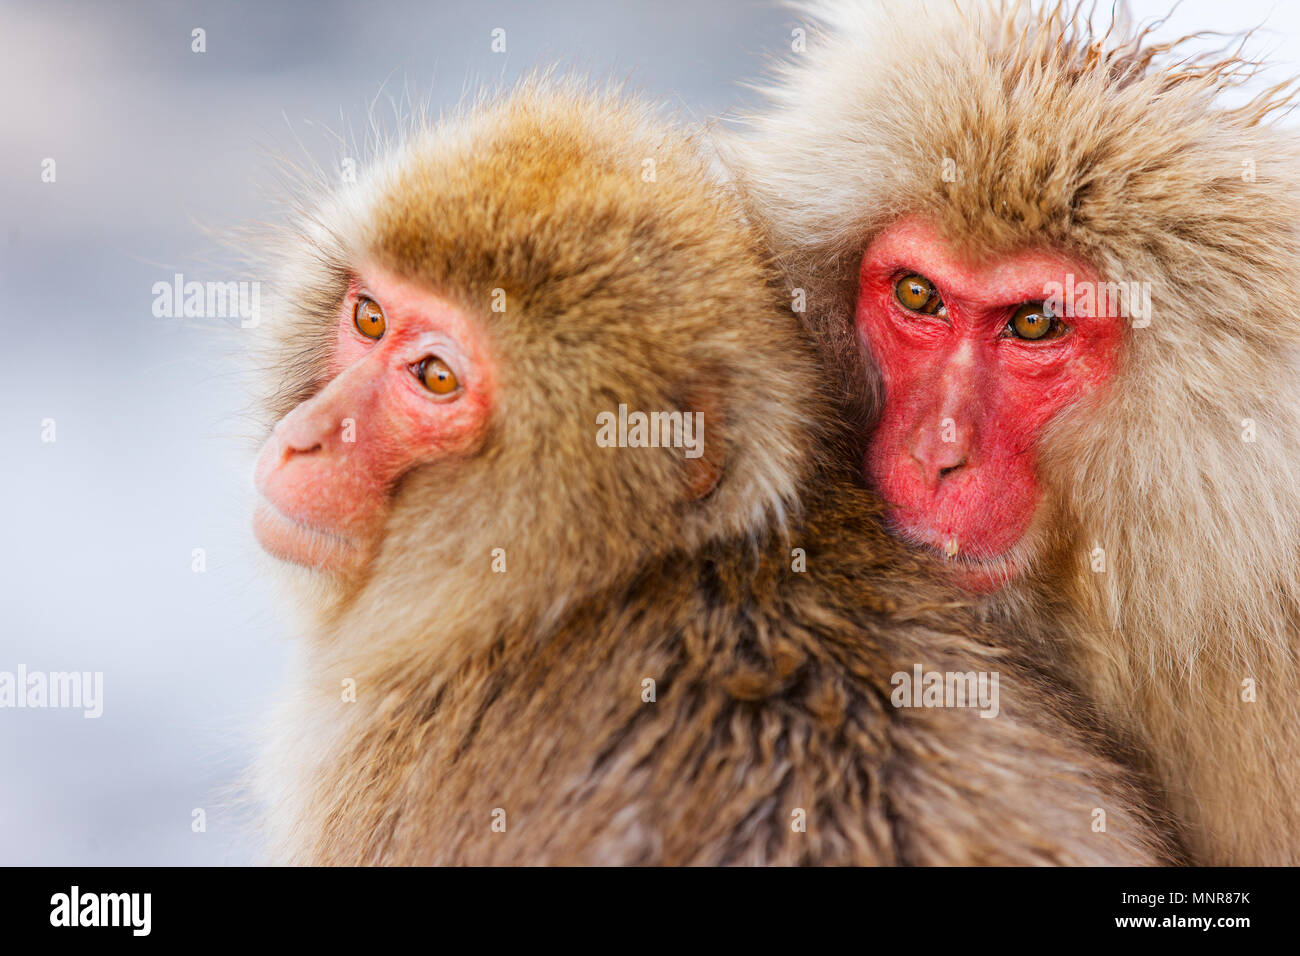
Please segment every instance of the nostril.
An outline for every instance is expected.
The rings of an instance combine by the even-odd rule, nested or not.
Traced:
[[[945,480],[949,479],[968,464],[968,455],[950,444],[927,443],[921,440],[909,448],[909,455],[916,464],[923,481],[934,492]]]
[[[940,468],[938,471],[938,477],[941,481],[966,465],[966,459],[962,457],[962,460],[953,465]]]
[[[285,459],[297,456],[311,455],[323,450],[323,446],[319,441],[309,447],[304,448],[291,444],[285,444]]]

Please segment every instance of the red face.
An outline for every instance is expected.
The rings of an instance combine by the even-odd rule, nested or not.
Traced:
[[[389,495],[395,480],[409,469],[442,456],[469,452],[483,433],[494,391],[494,371],[474,326],[460,310],[434,294],[374,266],[356,277],[340,310],[328,381],[319,393],[290,412],[276,426],[261,453],[255,469],[255,485],[262,498],[254,518],[254,529],[264,549],[282,559],[330,572],[344,572],[360,566],[370,557],[381,533]]]
[[[959,583],[974,591],[993,591],[1018,571],[1013,551],[1030,526],[1040,501],[1036,447],[1045,426],[1065,409],[1108,382],[1115,374],[1122,329],[1119,317],[1090,307],[1096,296],[1060,299],[1062,293],[1096,281],[1084,265],[1047,251],[1028,251],[989,262],[973,263],[959,259],[928,223],[906,219],[883,232],[868,248],[861,265],[856,322],[883,375],[885,405],[865,459],[865,472],[884,498],[892,527],[903,537],[949,557]]]

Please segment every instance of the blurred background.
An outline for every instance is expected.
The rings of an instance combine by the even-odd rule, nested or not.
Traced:
[[[274,215],[275,155],[337,168],[336,133],[364,138],[370,112],[391,116],[409,98],[438,107],[554,62],[625,80],[702,121],[757,99],[742,83],[760,76],[770,57],[787,51],[798,17],[773,3],[729,0],[326,2],[49,2],[1,0],[0,297],[8,316],[0,342],[0,670],[103,672],[103,716],[87,720],[78,709],[0,709],[0,864],[239,864],[257,861],[257,843],[225,806],[252,753],[253,735],[281,680],[292,639],[288,620],[277,615],[274,588],[262,578],[249,525],[253,440],[238,318],[182,319],[154,315],[155,282],[249,280],[223,247],[240,228]],[[1186,0],[1157,32],[1161,36],[1262,27],[1247,48],[1277,63],[1253,88],[1300,73],[1300,3]],[[1170,3],[1133,2],[1136,20],[1162,16]],[[505,30],[505,52],[491,50],[496,29]],[[191,827],[196,808],[206,811],[206,830]]]

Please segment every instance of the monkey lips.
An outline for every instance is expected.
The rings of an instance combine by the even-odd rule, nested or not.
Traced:
[[[286,515],[267,500],[261,499],[255,511],[253,521],[254,532],[260,545],[270,554],[280,559],[329,573],[344,571],[360,563],[365,552],[360,542],[332,531],[310,527]]]
[[[887,525],[895,535],[942,558],[956,584],[971,592],[985,594],[995,592],[1019,575],[1021,566],[1012,553],[1028,528],[1037,503],[1036,489],[990,501],[979,501],[979,489],[969,496],[962,495],[960,489],[947,488],[941,496],[923,487],[919,489],[904,474],[879,472],[888,465],[868,454],[866,469],[884,495]]]

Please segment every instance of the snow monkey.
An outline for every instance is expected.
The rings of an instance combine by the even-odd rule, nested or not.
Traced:
[[[657,120],[653,109],[573,81],[537,80],[410,135],[353,184],[324,198],[287,249],[268,418],[276,421],[258,461],[256,532],[266,549],[308,577],[304,646],[259,775],[277,860],[317,864],[1160,863],[1179,859],[1176,839],[1138,777],[1099,752],[1088,711],[979,623],[942,581],[882,530],[874,497],[835,471],[829,402],[808,337],[788,308],[735,197],[718,181],[700,144]]]
[[[1053,627],[1039,644],[1115,725],[1117,736],[1143,751],[1189,833],[1194,859],[1205,864],[1300,863],[1300,372],[1295,357],[1300,334],[1300,148],[1275,115],[1292,101],[1285,86],[1233,107],[1223,99],[1255,67],[1233,55],[1198,57],[1117,22],[1103,34],[1060,5],[841,3],[815,4],[807,44],[772,81],[770,102],[727,139],[728,162],[829,366],[840,370],[844,413],[862,423],[855,461],[886,504],[887,523],[897,536],[945,561],[951,578],[981,600],[985,615],[1022,634]]]

